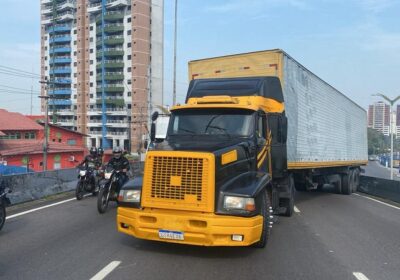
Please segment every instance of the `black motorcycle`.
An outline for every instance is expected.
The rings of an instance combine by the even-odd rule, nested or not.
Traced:
[[[6,206],[10,204],[10,201],[8,197],[7,199],[7,194],[11,193],[11,190],[0,185],[0,230],[1,230],[5,222],[6,218]]]
[[[103,180],[100,182],[98,198],[97,199],[97,208],[99,213],[101,214],[105,213],[108,207],[109,201],[117,201],[117,197],[118,195],[117,191],[118,187],[118,182],[121,175],[119,171],[114,169],[112,165],[107,165],[104,171],[103,176]]]
[[[91,193],[95,196],[97,194],[96,189],[96,181],[95,177],[96,177],[95,171],[93,168],[87,167],[79,167],[79,170],[78,181],[75,192],[77,200],[81,200],[86,192]]]

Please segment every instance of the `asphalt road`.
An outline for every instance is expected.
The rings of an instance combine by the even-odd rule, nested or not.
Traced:
[[[387,168],[381,165],[380,165],[378,161],[369,161],[367,166],[363,167],[362,167],[365,171],[364,175],[374,177],[386,179],[390,179],[390,168]],[[396,180],[400,180],[399,173],[399,169],[395,167],[394,166],[393,179]]]
[[[109,269],[107,279],[267,279],[363,279],[400,279],[400,207],[391,207],[355,194],[348,196],[322,192],[297,193],[296,206],[300,212],[296,212],[292,218],[280,217],[278,223],[274,225],[269,243],[265,249],[245,248],[211,248],[169,244],[135,239],[117,232],[115,223],[116,215],[115,206],[102,216],[97,213],[95,198],[89,197],[81,201],[72,200],[34,212],[16,216],[12,212],[0,234],[0,279],[90,279],[97,274],[97,279],[102,279],[99,275]]]

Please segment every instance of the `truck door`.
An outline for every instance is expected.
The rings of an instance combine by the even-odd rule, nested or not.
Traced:
[[[269,153],[268,140],[268,126],[265,113],[263,112],[259,112],[258,117],[256,129],[257,152],[257,158],[256,156],[257,164],[257,170],[268,172]]]
[[[271,154],[271,170],[272,177],[277,178],[281,178],[286,176],[287,170],[287,148],[286,144],[287,138],[287,119],[284,112],[282,113],[268,113],[268,124],[272,136],[270,144]]]

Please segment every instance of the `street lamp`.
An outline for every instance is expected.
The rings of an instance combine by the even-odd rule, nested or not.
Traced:
[[[391,150],[390,169],[390,179],[393,180],[393,130],[393,125],[392,121],[393,115],[392,117],[393,111],[393,106],[397,100],[398,101],[400,99],[400,95],[393,99],[391,99],[383,94],[379,93],[372,95],[381,97],[387,101],[390,105],[390,125],[389,130],[391,141]]]

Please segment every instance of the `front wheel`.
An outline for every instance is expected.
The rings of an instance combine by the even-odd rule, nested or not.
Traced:
[[[77,200],[81,200],[83,198],[84,192],[84,188],[83,183],[82,181],[78,181],[75,192],[76,198]]]
[[[264,248],[268,242],[271,230],[272,218],[272,213],[271,198],[268,191],[266,189],[260,194],[261,196],[261,205],[260,214],[262,215],[263,219],[263,225],[260,240],[252,245],[253,247],[260,248]]]
[[[3,204],[0,200],[0,230],[1,230],[5,222],[6,218],[6,211],[4,203]]]
[[[109,198],[109,191],[104,187],[102,188],[100,188],[97,201],[97,208],[99,213],[102,214],[106,212],[108,206]]]

